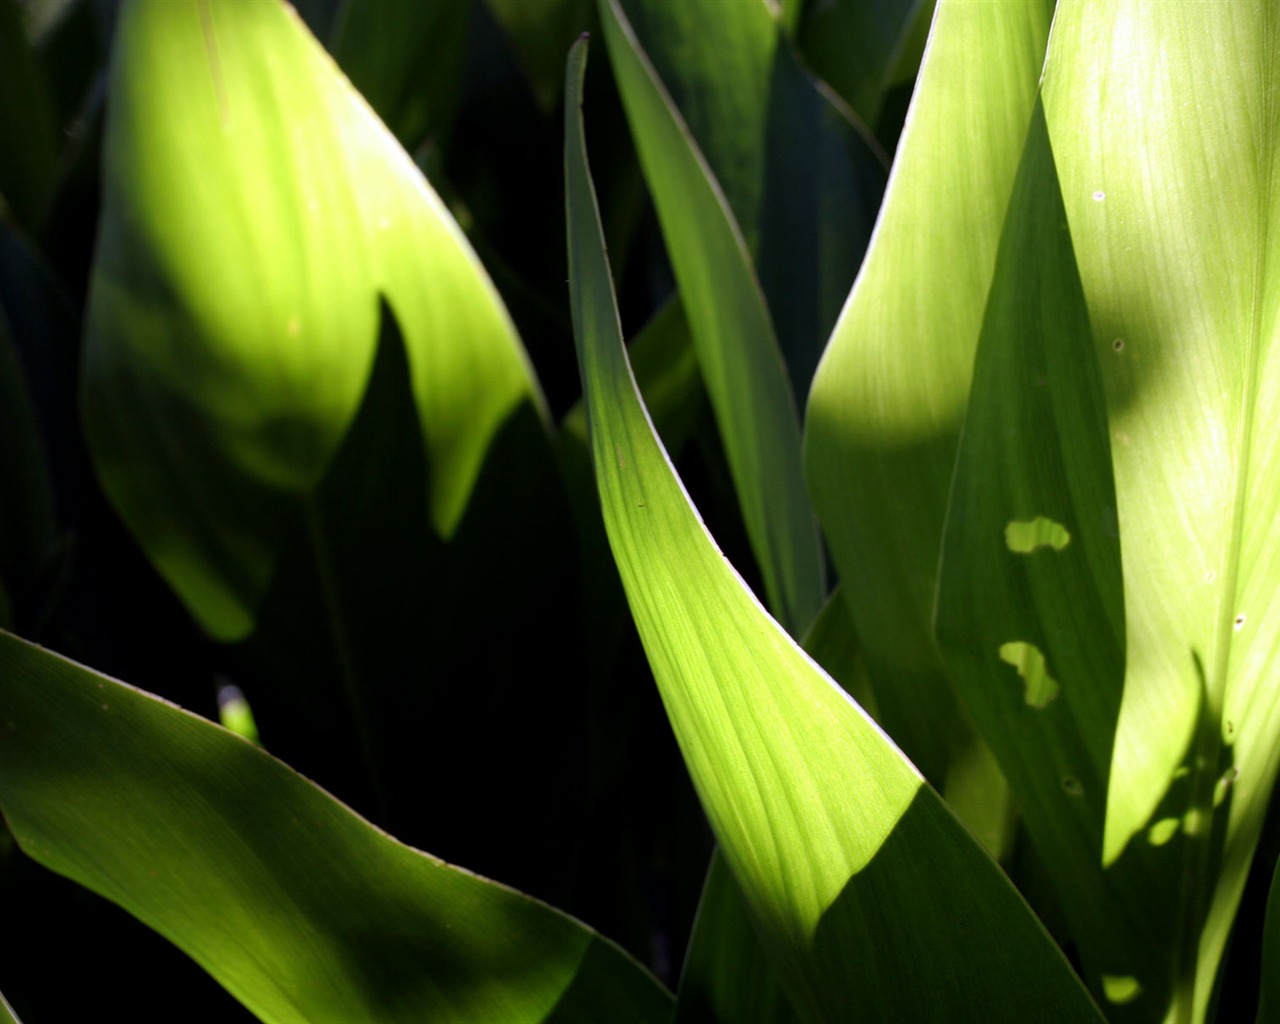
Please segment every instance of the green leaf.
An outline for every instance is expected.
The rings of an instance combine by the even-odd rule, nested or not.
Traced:
[[[379,291],[387,296],[403,326],[429,468],[430,522],[445,537],[457,528],[493,437],[520,407],[541,403],[526,359],[500,301],[460,233],[410,161],[284,4],[178,3],[128,5],[119,24],[109,86],[103,217],[95,259],[84,363],[85,421],[93,455],[105,488],[145,550],[206,629],[222,640],[245,636],[271,574],[287,501],[316,487],[359,404],[376,348]]]
[[[680,981],[672,1024],[795,1024],[797,1017],[765,955],[742,895],[718,850],[712,859],[702,893]]]
[[[951,694],[932,631],[937,566],[949,487],[979,331],[1002,222],[1035,96],[1052,7],[1039,3],[1008,5],[944,0],[937,8],[933,29],[871,247],[816,375],[807,410],[804,469],[864,649],[884,724],[931,781],[950,790],[949,771],[982,758]],[[997,784],[981,769],[975,784],[982,790]]]
[[[58,129],[49,83],[27,37],[19,5],[11,0],[4,0],[0,5],[0,65],[6,70],[0,77],[0,211],[7,207],[11,216],[34,234],[43,226],[55,182],[54,172],[58,155]]]
[[[895,84],[894,77],[924,0],[833,0],[809,5],[800,26],[799,41],[807,62],[869,126],[877,126],[888,89]]]
[[[1274,1019],[1280,1011],[1280,861],[1277,862],[1273,875],[1267,905],[1263,939],[1261,973],[1261,985],[1257,1020],[1257,1024],[1263,1024]]]
[[[623,0],[621,8],[638,42],[720,191],[750,253],[749,273],[757,273],[798,400],[803,398],[864,253],[884,184],[886,159],[838,105],[801,69],[791,45],[764,3],[673,4],[658,0]],[[655,159],[672,160],[674,156],[659,150]]]
[[[564,56],[568,47],[579,34],[593,27],[592,0],[486,0],[489,9],[502,27],[518,57],[540,108],[549,114],[554,108],[561,95]]]
[[[605,37],[678,281],[707,391],[717,417],[748,534],[763,575],[770,604],[791,630],[802,630],[818,611],[824,593],[823,568],[816,528],[802,481],[798,417],[768,312],[741,233],[713,175],[615,0],[606,0],[600,8]]]
[[[1280,571],[1273,526],[1280,509],[1280,469],[1273,440],[1280,426],[1280,369],[1275,342],[1280,335],[1280,265],[1272,258],[1280,231],[1280,44],[1280,12],[1271,5],[1066,4],[1060,5],[1045,70],[1044,105],[1104,386],[1121,538],[1125,617],[1125,681],[1110,768],[1103,865],[1114,864],[1165,822],[1184,837],[1180,868],[1165,897],[1181,901],[1173,936],[1175,1007],[1182,1020],[1202,1019],[1280,764],[1280,710],[1272,668],[1280,651]]]
[[[671,1000],[645,971],[614,946],[572,919],[530,898],[404,846],[250,743],[167,703],[5,634],[0,636],[0,809],[22,849],[41,863],[112,900],[178,945],[265,1022],[532,1022],[665,1021]]]
[[[1003,875],[885,736],[763,609],[711,541],[653,433],[627,364],[585,151],[580,107],[585,44],[571,52],[567,86],[566,165],[571,298],[596,474],[610,541],[642,640],[692,779],[767,952],[790,998],[815,1020],[873,1019],[952,1020],[965,1015],[1007,1019],[1099,1020],[1097,1011],[1061,954]]]
[[[21,1022],[12,1008],[0,993],[0,1021],[4,1024],[21,1024]]]
[[[1149,846],[1144,855],[1100,871],[1111,754],[1123,686],[1124,660],[1120,552],[1102,383],[1042,109],[1037,105],[1007,215],[975,363],[973,384],[956,466],[939,579],[936,631],[964,705],[997,755],[1039,856],[1052,878],[1091,987],[1128,1019],[1161,1020],[1169,998],[1170,945],[1177,902],[1160,893],[1160,883],[1177,884],[1178,843]]]
[[[471,4],[465,0],[442,3],[422,3],[410,0],[347,0],[337,18],[330,50],[353,85],[410,153],[430,135],[439,135],[450,126],[461,88]]]

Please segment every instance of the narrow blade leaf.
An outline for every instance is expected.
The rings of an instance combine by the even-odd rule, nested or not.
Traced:
[[[743,893],[766,951],[791,999],[815,1020],[887,1019],[946,1020],[980,1012],[1000,1020],[1098,1020],[1096,1009],[1059,951],[1000,871],[879,729],[767,614],[717,549],[693,508],[650,425],[627,364],[586,156],[580,107],[586,48],[580,41],[569,56],[565,151],[572,306],[598,486],[610,541],[639,630],[682,753],[725,857]]]

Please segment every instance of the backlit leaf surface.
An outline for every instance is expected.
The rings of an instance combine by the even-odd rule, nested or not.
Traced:
[[[448,536],[461,518],[490,440],[520,405],[540,401],[511,323],[459,230],[408,158],[285,4],[182,1],[126,4],[119,25],[109,87],[104,200],[86,334],[84,389],[87,432],[103,485],[146,551],[208,631],[225,640],[247,634],[272,569],[285,499],[308,492],[322,476],[361,399],[376,347],[379,291],[387,296],[403,328],[430,474],[429,516],[436,531]]]
[[[566,166],[572,306],[598,485],[611,546],[670,720],[708,817],[754,918],[760,938],[791,999],[813,1019],[837,1021],[882,1017],[940,1021],[980,1012],[1000,1020],[1097,1020],[1097,1012],[1064,958],[998,869],[879,729],[762,609],[712,542],[655,437],[627,365],[587,162],[580,110],[585,43],[571,53],[567,85]]]

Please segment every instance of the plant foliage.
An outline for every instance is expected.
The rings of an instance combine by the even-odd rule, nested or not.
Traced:
[[[1280,830],[1272,813],[1280,758],[1274,533],[1280,318],[1280,11],[1262,0],[1227,5],[973,0],[597,0],[311,0],[295,10],[279,0],[0,0],[0,898],[6,917],[0,1020],[68,1021],[120,1004],[134,1020],[831,1023],[856,1020],[1269,1021],[1280,1004]]]

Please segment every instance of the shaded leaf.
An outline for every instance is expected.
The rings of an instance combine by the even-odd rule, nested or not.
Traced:
[[[411,849],[379,831],[260,749],[198,717],[7,635],[0,634],[0,728],[0,809],[24,852],[119,904],[184,949],[265,1022],[450,1021],[660,1022],[669,1014],[670,999],[643,969],[586,927],[534,900]]]
[[[467,0],[453,0],[447,3],[422,3],[410,0],[348,0],[337,16],[330,50],[352,84],[410,153],[430,135],[440,135],[451,124],[461,85],[471,7]]]
[[[680,981],[672,1024],[793,1024],[799,1019],[781,988],[756,935],[747,906],[722,856],[716,851],[708,871]]]
[[[42,227],[52,194],[58,150],[58,127],[49,83],[28,39],[19,7],[13,0],[4,0],[0,5],[0,66],[5,69],[0,78],[0,202],[27,231],[35,233]]]
[[[486,0],[490,10],[503,28],[522,65],[541,111],[549,113],[560,99],[564,58],[569,45],[582,33],[592,28],[594,19],[591,0]]]
[[[1160,884],[1177,885],[1178,843],[1165,845],[1100,871],[1111,755],[1124,675],[1124,613],[1107,424],[1101,377],[1042,110],[1037,104],[1007,215],[976,358],[973,383],[958,455],[939,577],[937,632],[960,697],[999,759],[1038,853],[1054,884],[1090,984],[1100,999],[1113,998],[1115,1019],[1161,1020],[1167,1007],[1175,902],[1160,894]]]
[[[1262,952],[1261,983],[1257,1024],[1262,1024],[1275,1018],[1280,1009],[1280,860],[1273,873],[1269,898],[1267,904]]]

